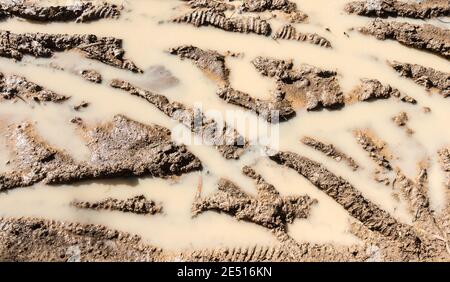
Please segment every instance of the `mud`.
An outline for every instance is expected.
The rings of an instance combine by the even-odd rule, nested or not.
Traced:
[[[56,93],[39,85],[29,81],[25,78],[20,76],[15,75],[11,75],[0,73],[0,102],[8,100],[15,102],[21,100],[27,103],[33,102],[53,102],[57,103],[62,102],[70,98],[69,97]]]
[[[74,106],[73,105],[73,109],[76,111],[79,111],[88,107],[89,105],[89,103],[84,101],[82,101],[82,102]]]
[[[10,172],[0,174],[0,192],[15,188],[28,186],[41,182],[51,184],[71,183],[83,180],[116,177],[141,176],[146,175],[157,177],[167,177],[181,174],[201,169],[201,162],[183,146],[179,146],[172,143],[169,130],[156,125],[148,126],[131,120],[123,116],[117,115],[111,122],[98,126],[90,127],[86,125],[79,119],[74,120],[83,134],[91,154],[90,161],[86,162],[77,162],[70,155],[53,147],[40,137],[31,123],[25,123],[11,126],[7,137],[12,159],[8,162],[14,169]]]
[[[92,70],[88,69],[90,70],[82,70],[80,73],[81,77],[87,80],[88,81],[95,83],[102,83],[102,76],[98,71]]]
[[[311,137],[306,136],[301,139],[302,143],[318,151],[322,152],[322,153],[338,162],[344,161],[350,167],[355,171],[358,170],[359,166],[354,159],[342,152],[338,149],[332,144],[325,143],[321,141],[315,139]]]
[[[234,10],[235,6],[226,2],[227,1],[219,0],[183,0],[183,1],[187,2],[186,5],[194,9],[203,8],[207,8],[222,12],[229,10]]]
[[[181,103],[175,102],[170,102],[165,96],[138,88],[127,82],[122,80],[112,80],[111,86],[122,90],[146,100],[165,114],[173,119],[178,121],[191,130],[192,132],[201,137],[208,143],[205,144],[211,144],[227,159],[238,159],[244,152],[248,145],[248,143],[236,130],[232,129],[225,124],[221,125],[213,119],[207,117],[196,109],[187,107]]]
[[[284,17],[288,19],[292,23],[300,23],[305,21],[308,17],[308,15],[297,8],[297,4],[291,1],[287,0],[243,0],[241,6],[239,7],[241,11],[248,12],[264,12],[268,11],[272,12],[281,11]]]
[[[111,66],[136,72],[143,72],[134,63],[124,57],[125,52],[122,46],[122,40],[111,37],[98,37],[92,34],[80,35],[57,34],[35,33],[30,33],[18,34],[7,31],[0,31],[0,56],[20,61],[24,55],[29,55],[39,58],[48,58],[53,56],[55,52],[61,52],[69,50],[75,50],[81,52],[82,55],[89,59],[96,60]]]
[[[404,45],[410,47],[431,52],[438,55],[450,60],[450,30],[446,29],[442,29],[433,25],[428,24],[418,25],[408,23],[391,21],[391,22],[379,20],[378,19],[373,21],[366,26],[358,30],[364,34],[374,35],[378,40],[386,40],[388,39],[395,40]]]
[[[439,94],[445,97],[450,96],[450,73],[441,72],[432,68],[426,67],[416,64],[411,64],[394,61],[389,64],[403,77],[411,79],[418,84],[424,86],[428,90],[437,89]]]
[[[439,160],[442,170],[445,174],[446,176],[446,180],[445,185],[449,190],[450,188],[450,147],[449,147],[439,150],[438,154]]]
[[[331,48],[332,46],[330,41],[324,37],[319,35],[315,33],[306,33],[298,32],[294,26],[287,24],[278,29],[272,37],[276,40],[279,39],[306,42],[323,47],[327,48]]]
[[[411,135],[415,132],[412,129],[407,126],[408,120],[409,122],[409,117],[407,113],[405,112],[401,112],[396,115],[392,117],[392,120],[396,125],[405,129],[407,134],[410,135]]]
[[[286,121],[294,117],[296,114],[292,107],[290,102],[285,99],[285,94],[281,92],[276,93],[272,99],[268,100],[263,100],[256,98],[251,97],[250,95],[241,91],[235,90],[230,87],[225,87],[227,88],[222,88],[217,91],[217,95],[222,99],[232,104],[240,106],[253,112],[267,120],[269,122],[276,123],[280,121]]]
[[[371,17],[381,17],[385,18],[390,17],[404,17],[420,19],[427,19],[437,17],[450,16],[450,6],[447,0],[402,1],[392,0],[380,0],[378,1],[356,1],[346,4],[345,9],[347,13]]]
[[[100,20],[109,18],[116,19],[120,16],[122,8],[116,5],[107,3],[96,5],[89,2],[82,2],[75,5],[63,6],[42,6],[30,4],[15,4],[4,5],[0,4],[0,20],[2,17],[16,17],[38,22],[67,22],[72,21],[78,23],[82,23]]]
[[[182,23],[191,24],[197,27],[204,26],[210,26],[230,32],[247,33],[254,33],[260,35],[269,36],[272,31],[270,24],[266,21],[258,17],[247,16],[249,17],[237,17],[229,18],[222,12],[211,9],[196,9],[198,10],[191,11],[179,17],[175,17],[172,21],[176,23]]]
[[[255,180],[258,192],[256,197],[251,196],[242,191],[237,185],[230,181],[225,179],[221,179],[218,185],[218,192],[205,198],[198,196],[193,205],[193,215],[196,216],[206,211],[212,210],[229,214],[240,220],[249,221],[267,228],[282,231],[286,231],[286,225],[293,222],[297,218],[307,218],[312,205],[318,201],[312,199],[308,196],[297,196],[281,197],[279,193],[274,186],[266,182],[261,175],[258,174],[251,168],[247,166],[242,170],[245,175]]]
[[[52,261],[56,262],[101,261],[160,261],[164,257],[161,249],[143,243],[140,237],[126,233],[109,229],[103,226],[45,220],[34,218],[1,218],[0,223],[0,261]]]
[[[386,149],[386,144],[377,138],[374,133],[369,130],[356,130],[354,133],[357,141],[362,148],[367,152],[372,160],[381,168],[388,170],[392,170],[391,164],[389,160],[391,158]]]
[[[186,45],[169,49],[169,53],[178,56],[182,59],[188,59],[193,61],[196,66],[200,69],[209,77],[210,77],[218,83],[224,85],[229,84],[229,70],[225,64],[225,56],[215,51],[209,50],[203,50],[197,47],[190,45]]]
[[[419,211],[423,212],[422,220],[415,220],[413,226],[399,222],[388,213],[378,207],[366,198],[346,180],[332,173],[321,164],[294,153],[286,152],[279,152],[270,158],[277,163],[291,168],[303,176],[347,210],[350,215],[359,221],[352,224],[352,232],[366,243],[366,251],[370,251],[366,260],[373,261],[406,261],[429,260],[436,261],[447,260],[450,255],[449,242],[446,234],[439,235],[437,240],[435,232],[426,226],[436,226],[435,221],[441,221],[440,217],[432,214],[427,205],[428,199],[424,193],[420,192],[408,193],[410,205],[415,205]],[[421,187],[424,182],[422,175],[414,187]],[[357,248],[352,251],[356,256],[359,252]]]
[[[360,101],[372,101],[380,99],[387,99],[393,97],[398,99],[401,101],[413,104],[416,104],[417,102],[415,99],[407,95],[402,94],[398,89],[394,88],[389,85],[384,85],[379,81],[375,79],[361,79],[360,85],[353,89],[350,95],[350,101],[354,97]]]
[[[258,57],[251,61],[261,75],[273,78],[276,80],[278,88],[285,93],[288,100],[298,107],[304,107],[308,110],[315,110],[323,108],[335,109],[343,106],[344,102],[344,97],[339,85],[336,72],[332,71],[322,70],[316,67],[308,65],[304,65],[294,68],[292,61],[279,60],[274,58]]]
[[[95,202],[81,201],[74,201],[70,204],[73,206],[82,209],[105,210],[117,211],[138,214],[152,214],[161,213],[163,209],[161,205],[158,204],[151,200],[147,200],[144,195],[139,195],[134,197],[123,200],[116,199],[112,198],[108,198],[100,201]]]

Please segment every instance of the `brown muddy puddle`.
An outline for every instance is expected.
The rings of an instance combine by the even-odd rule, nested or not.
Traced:
[[[191,132],[142,99],[110,87],[109,82],[116,78],[124,79],[139,87],[160,93],[172,101],[177,101],[189,106],[200,106],[217,114],[234,111],[235,117],[228,117],[228,124],[235,124],[239,133],[251,140],[270,128],[272,136],[267,145],[278,150],[294,152],[323,164],[332,172],[348,181],[368,199],[402,223],[411,224],[413,216],[406,205],[396,198],[392,185],[375,181],[374,176],[377,166],[354,138],[354,130],[369,129],[384,142],[392,156],[391,165],[401,169],[406,176],[415,178],[419,162],[428,162],[429,195],[431,208],[438,213],[449,207],[446,198],[445,175],[439,165],[437,151],[450,145],[450,132],[448,128],[450,101],[437,94],[431,94],[412,81],[401,77],[387,64],[387,60],[420,64],[445,72],[450,70],[448,60],[420,50],[405,47],[394,41],[382,41],[361,34],[351,28],[363,26],[373,19],[344,13],[345,0],[295,0],[301,10],[309,15],[307,22],[294,24],[299,32],[314,32],[329,39],[334,47],[330,49],[303,42],[272,39],[264,36],[226,32],[218,29],[165,22],[179,13],[180,0],[131,0],[114,2],[125,4],[124,14],[118,19],[106,19],[85,24],[69,23],[32,23],[16,18],[0,21],[0,29],[16,33],[35,32],[81,34],[87,33],[122,38],[126,56],[144,70],[144,74],[136,74],[87,59],[75,51],[59,52],[49,59],[26,56],[19,62],[0,57],[0,73],[20,75],[70,99],[61,104],[45,103],[0,101],[0,136],[6,136],[8,124],[29,121],[36,125],[38,133],[53,146],[63,150],[79,161],[89,161],[90,153],[70,121],[76,116],[93,124],[109,120],[118,113],[145,124],[157,124],[177,131],[172,133],[175,142],[185,143],[188,150],[201,160],[204,170],[166,179],[139,177],[85,181],[76,184],[54,185],[39,184],[0,193],[0,216],[25,217],[40,217],[57,220],[99,224],[118,230],[140,235],[146,242],[168,250],[181,250],[258,245],[279,245],[278,241],[268,229],[254,223],[238,220],[224,213],[206,212],[191,218],[192,204],[201,182],[202,195],[211,195],[216,192],[219,179],[225,178],[237,184],[248,194],[256,195],[255,182],[241,173],[242,166],[250,165],[284,196],[308,195],[318,201],[308,218],[296,220],[288,226],[288,233],[295,241],[322,244],[349,245],[362,242],[348,230],[353,219],[344,208],[298,173],[271,161],[261,153],[263,145],[253,146],[238,160],[226,160],[213,146],[190,144],[195,138]],[[230,85],[259,99],[268,99],[276,86],[275,80],[260,75],[250,62],[257,56],[292,59],[295,65],[307,64],[338,73],[339,84],[344,94],[350,92],[362,78],[375,78],[418,100],[414,105],[391,99],[355,103],[338,110],[307,111],[300,108],[293,119],[276,125],[270,124],[248,111],[225,102],[216,95],[217,85],[189,60],[182,60],[166,52],[169,48],[186,44],[223,53],[230,51],[240,55],[226,58],[226,64],[230,71]],[[141,194],[163,206],[163,214],[139,215],[114,211],[81,210],[69,205],[73,200],[96,201],[109,197],[124,199]],[[300,142],[305,135],[332,144],[359,163],[359,169],[354,171],[342,161],[336,161]],[[11,171],[9,151],[4,137],[0,142],[0,172]],[[415,132],[411,136],[392,121],[392,117],[405,111],[409,118],[406,126]],[[87,69],[95,70],[102,74],[103,83],[97,84],[85,80],[78,74]],[[447,30],[450,26],[442,19],[425,20]],[[282,19],[273,19],[273,29],[282,25]],[[73,107],[87,101],[88,106],[77,111]],[[44,1],[53,4],[65,4],[72,1]],[[424,112],[423,107],[431,108],[431,113]],[[259,131],[252,130],[256,121]],[[420,20],[406,19],[413,24]],[[394,171],[386,173],[391,178]]]

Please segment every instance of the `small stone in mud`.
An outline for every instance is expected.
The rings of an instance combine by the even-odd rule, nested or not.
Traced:
[[[400,113],[393,117],[392,119],[395,124],[401,127],[404,126],[405,126],[409,119],[407,113],[405,112],[400,112]]]
[[[403,77],[411,79],[418,84],[424,86],[427,90],[436,89],[438,90],[440,95],[441,95],[445,98],[450,96],[450,73],[441,72],[432,68],[428,68],[417,64],[402,63],[395,61],[390,62],[391,67],[399,73]]]
[[[82,102],[74,106],[73,108],[75,111],[79,111],[84,108],[86,108],[90,105],[88,104],[90,103],[83,101]],[[75,123],[77,122],[73,122],[71,123]]]
[[[302,143],[319,151],[332,158],[336,161],[339,162],[343,160],[355,171],[359,168],[359,166],[355,161],[355,160],[339,150],[332,144],[327,144],[313,138],[305,136],[301,140]]]
[[[133,213],[138,214],[154,214],[162,212],[162,206],[158,204],[151,200],[147,200],[144,195],[140,195],[124,200],[110,198],[100,201],[96,202],[78,201],[74,201],[70,204],[78,208],[86,209],[103,210],[109,210],[125,212]]]
[[[29,81],[25,78],[20,76],[14,75],[7,75],[0,72],[0,102],[3,100],[10,100],[15,101],[19,99],[28,102],[34,101],[37,102],[53,102],[57,103],[62,102],[70,98],[56,93],[41,86]]]
[[[430,113],[431,112],[431,108],[429,107],[423,107],[422,110],[424,113]]]
[[[424,0],[416,1],[380,0],[372,1],[354,1],[346,4],[345,8],[346,12],[363,16],[376,17],[381,17],[385,18],[390,17],[405,17],[421,19],[427,19],[437,17],[450,16],[450,6],[448,0]]]
[[[386,21],[377,19],[373,21],[366,26],[358,30],[364,34],[374,35],[377,39],[382,40],[390,39],[395,40],[406,46],[415,48],[421,50],[425,50],[439,55],[448,59],[450,58],[450,30],[437,27],[429,24],[417,25],[404,22]]]
[[[88,81],[95,83],[99,83],[98,84],[102,82],[102,78],[101,74],[97,71],[93,70],[82,70],[80,73],[81,76]]]
[[[225,179],[221,179],[218,187],[219,191],[210,196],[203,198],[198,197],[193,204],[193,214],[194,216],[206,211],[211,210],[227,213],[241,220],[252,222],[270,229],[285,231],[287,223],[291,223],[297,218],[308,218],[311,206],[317,202],[308,196],[297,196],[281,197],[279,193],[274,186],[268,183],[250,167],[247,166],[243,168],[243,173],[247,176],[254,179],[257,186],[258,192],[256,197],[248,195],[232,182]]]
[[[122,47],[122,40],[112,37],[98,37],[92,34],[79,35],[36,33],[29,33],[17,34],[6,31],[0,31],[0,56],[20,61],[24,55],[29,55],[40,58],[48,58],[53,56],[55,52],[61,52],[69,50],[76,50],[80,52],[87,58],[99,61],[106,64],[119,68],[129,70],[133,72],[141,73],[142,72],[134,63],[129,60],[124,58],[125,51]]]

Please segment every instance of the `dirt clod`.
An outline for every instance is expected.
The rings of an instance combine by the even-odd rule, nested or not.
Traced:
[[[102,82],[102,77],[100,73],[98,71],[92,70],[88,69],[90,70],[82,70],[80,73],[81,76],[88,81],[95,83],[99,83],[98,84]]]

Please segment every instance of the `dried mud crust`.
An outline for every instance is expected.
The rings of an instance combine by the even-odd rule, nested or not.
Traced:
[[[442,148],[442,149],[438,151],[438,156],[441,167],[446,176],[446,182],[445,184],[448,189],[450,189],[450,147],[445,147],[447,148]]]
[[[184,45],[169,49],[170,54],[176,55],[182,59],[188,59],[194,62],[195,65],[200,69],[209,77],[210,77],[218,83],[222,85],[226,85],[229,84],[229,74],[230,72],[225,63],[225,56],[215,51],[209,50],[203,50],[197,47],[190,45]]]
[[[345,161],[349,167],[351,167],[355,172],[359,167],[359,166],[354,159],[342,152],[338,149],[332,144],[325,143],[311,137],[306,136],[301,139],[302,143],[318,151],[322,152],[322,153],[338,162]]]
[[[363,34],[367,34],[375,36],[377,39],[382,40],[390,39],[395,40],[404,45],[410,47],[431,52],[441,56],[447,59],[450,59],[450,30],[446,29],[442,29],[429,24],[417,25],[407,23],[388,21],[384,21],[377,19],[366,26],[359,29]]]
[[[80,71],[80,73],[81,77],[88,81],[95,83],[99,83],[98,84],[102,82],[102,76],[99,72],[95,70],[87,69],[88,70],[84,70]]]
[[[287,224],[292,222],[297,218],[308,218],[311,208],[317,201],[312,199],[308,196],[295,196],[281,197],[279,193],[274,186],[268,183],[250,167],[246,166],[242,170],[245,175],[255,180],[257,188],[257,196],[251,196],[242,191],[237,185],[230,181],[225,179],[220,180],[218,186],[218,191],[210,196],[203,198],[198,195],[193,204],[192,212],[194,216],[210,210],[226,213],[238,219],[254,223],[270,229],[286,232]]]
[[[170,102],[165,96],[151,92],[146,90],[140,89],[125,81],[116,79],[111,82],[111,86],[127,92],[132,95],[139,97],[146,100],[158,109],[171,118],[178,121],[191,130],[195,134],[201,137],[207,142],[214,145],[217,150],[227,159],[238,159],[244,152],[248,146],[248,141],[235,130],[229,127],[225,124],[221,125],[213,119],[208,118],[201,112],[196,109],[188,107],[178,102]]]
[[[414,104],[418,103],[415,99],[407,95],[402,94],[398,89],[394,88],[389,85],[384,85],[379,81],[375,79],[361,79],[360,84],[355,88],[351,92],[348,98],[350,101],[356,99],[359,101],[372,101],[380,99],[388,99],[392,97],[396,98],[403,102]]]
[[[63,95],[58,94],[39,85],[29,81],[25,78],[17,75],[11,75],[0,73],[0,102],[7,100],[16,101],[21,100],[27,102],[35,101],[36,102],[62,102],[70,98]]]
[[[388,213],[377,206],[366,198],[346,180],[332,173],[321,164],[291,152],[279,152],[269,158],[277,163],[291,168],[300,174],[346,209],[351,216],[357,220],[352,225],[352,233],[363,241],[366,254],[365,260],[400,261],[447,261],[450,257],[448,219],[445,212],[440,215],[434,214],[430,209],[428,203],[428,195],[424,193],[426,185],[426,170],[421,170],[417,181],[412,181],[399,174],[394,186],[401,192],[414,214],[413,224],[409,225],[399,222]],[[352,253],[354,259],[361,260],[361,248],[356,246],[343,251]],[[348,256],[346,260],[350,260],[352,256]]]
[[[7,138],[7,143],[11,153],[10,165],[14,168],[12,172],[0,174],[0,192],[15,188],[29,186],[40,182],[51,184],[71,183],[83,180],[116,177],[138,176],[147,175],[155,177],[169,177],[201,169],[200,160],[186,150],[184,146],[175,145],[171,140],[169,129],[154,125],[145,125],[131,120],[123,116],[119,115],[114,117],[113,121],[97,126],[90,127],[86,125],[79,119],[75,120],[84,136],[86,144],[90,151],[91,156],[89,161],[81,162],[76,161],[68,154],[51,146],[39,136],[32,124],[26,123],[10,126]]]
[[[112,198],[108,198],[97,202],[79,201],[76,200],[70,203],[73,206],[82,209],[105,210],[119,211],[124,212],[138,214],[154,214],[162,212],[162,206],[158,204],[151,200],[147,200],[144,195],[139,195],[134,197],[123,200],[116,199]]]
[[[450,15],[450,5],[448,0],[433,0],[415,1],[411,0],[407,1],[389,0],[377,0],[375,1],[356,1],[346,4],[345,8],[346,12],[363,16],[376,17],[381,17],[385,18],[390,17],[404,17],[422,19],[427,19],[435,17],[448,16]]]
[[[304,65],[294,68],[293,62],[264,57],[258,57],[251,61],[259,73],[264,76],[270,77],[275,79],[279,90],[286,93],[286,98],[294,104],[300,107],[304,107],[308,110],[316,110],[322,108],[328,108],[333,109],[342,107],[344,104],[344,96],[340,88],[336,72],[324,70],[308,65]]]
[[[8,31],[0,31],[0,56],[14,59],[20,61],[24,55],[47,58],[52,57],[55,52],[61,52],[69,50],[77,50],[87,58],[99,61],[106,64],[119,68],[141,73],[142,71],[132,62],[124,57],[125,52],[122,46],[122,40],[112,37],[98,37],[92,34],[80,35],[33,33],[14,34]]]
[[[211,26],[225,31],[243,33],[254,33],[260,35],[269,36],[272,31],[270,24],[265,20],[258,17],[246,16],[228,18],[224,13],[213,9],[199,9],[190,11],[183,15],[172,19],[172,22],[179,23],[184,23],[191,24],[197,27],[204,26]]]
[[[114,4],[104,3],[96,5],[89,2],[83,2],[75,5],[61,6],[42,6],[31,4],[14,4],[4,5],[0,4],[0,20],[2,17],[17,17],[33,21],[44,22],[55,22],[62,21],[60,22],[73,21],[79,23],[89,22],[107,18],[118,18],[121,13],[122,7]]]
[[[432,68],[429,68],[416,64],[403,63],[394,61],[390,63],[391,67],[399,73],[403,77],[411,79],[418,84],[424,86],[428,90],[437,89],[440,95],[446,97],[450,96],[450,73],[446,73],[436,70]]]
[[[330,41],[324,37],[319,35],[315,33],[306,33],[298,32],[295,27],[289,24],[285,24],[280,28],[273,34],[272,38],[276,40],[278,39],[298,41],[306,42],[323,47],[327,48],[331,48],[332,46]]]
[[[164,260],[164,253],[160,248],[154,247],[143,243],[141,237],[122,232],[111,230],[103,226],[95,225],[88,225],[32,218],[0,218],[0,261],[112,261],[159,261]]]

